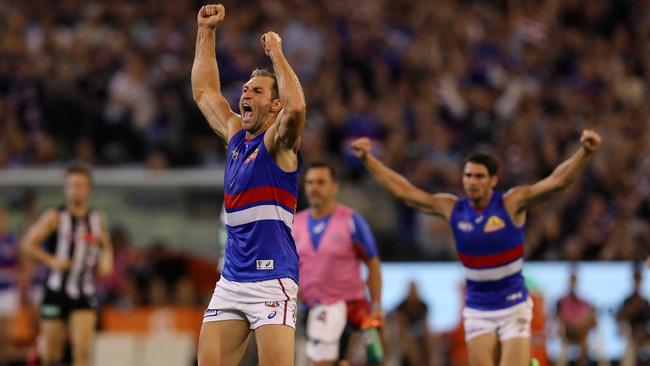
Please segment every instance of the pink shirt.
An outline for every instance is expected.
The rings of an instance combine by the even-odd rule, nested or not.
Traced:
[[[346,301],[364,299],[364,293],[365,285],[360,274],[360,265],[365,258],[361,255],[358,244],[354,243],[352,239],[351,229],[354,210],[342,204],[337,204],[322,235],[318,248],[314,249],[308,225],[310,210],[303,210],[296,215],[292,233],[295,240],[300,261],[299,283],[301,296],[305,304],[311,305],[315,303],[330,304],[342,300]]]

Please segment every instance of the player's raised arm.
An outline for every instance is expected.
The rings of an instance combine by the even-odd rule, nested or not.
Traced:
[[[281,38],[276,32],[268,32],[262,36],[261,40],[266,54],[270,57],[276,75],[279,97],[283,107],[279,114],[275,124],[270,130],[268,145],[275,151],[280,150],[289,150],[293,152],[297,151],[300,141],[300,137],[305,124],[306,114],[306,104],[304,94],[298,78],[287,61],[282,51]]]
[[[569,186],[583,169],[591,160],[595,152],[599,149],[601,142],[601,138],[599,134],[592,130],[584,130],[581,135],[580,142],[582,146],[569,158],[559,165],[549,176],[534,184],[530,185],[517,186],[508,191],[504,197],[508,210],[515,215],[524,212],[526,208],[535,203],[540,202],[548,198],[557,192]]]
[[[449,220],[452,209],[457,200],[456,196],[449,194],[431,194],[416,187],[403,176],[391,169],[373,156],[370,152],[370,148],[371,144],[369,138],[361,138],[352,142],[351,146],[354,154],[357,156],[382,187],[387,190],[400,200],[409,206],[428,214],[437,215]]]
[[[197,17],[198,28],[197,33],[195,56],[191,76],[193,97],[199,108],[214,131],[227,141],[237,132],[241,129],[240,117],[231,110],[229,103],[221,94],[219,72],[216,59],[215,44],[215,30],[218,24],[223,21],[225,14],[225,9],[222,4],[203,6],[199,11]]]

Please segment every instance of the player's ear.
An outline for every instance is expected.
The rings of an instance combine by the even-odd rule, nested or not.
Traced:
[[[495,175],[490,178],[491,182],[490,183],[492,188],[494,188],[498,183],[498,177]]]
[[[271,109],[269,110],[273,113],[277,113],[283,108],[283,104],[281,100],[279,99],[273,99],[271,105]]]

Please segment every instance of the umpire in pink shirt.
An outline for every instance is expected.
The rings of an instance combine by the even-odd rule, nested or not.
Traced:
[[[310,206],[296,215],[292,231],[300,260],[299,287],[302,301],[308,308],[306,331],[308,340],[306,352],[314,366],[347,365],[345,359],[350,332],[360,329],[362,320],[369,316],[383,322],[383,314],[381,306],[381,292],[382,282],[380,264],[374,238],[366,221],[359,213],[335,200],[339,187],[333,166],[326,163],[313,163],[307,169],[305,177],[305,191]],[[368,281],[364,283],[360,274],[360,266],[363,262],[368,267]],[[370,300],[366,295],[367,285]]]

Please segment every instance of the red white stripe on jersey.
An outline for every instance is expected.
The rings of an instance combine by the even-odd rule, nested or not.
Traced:
[[[513,262],[503,266],[492,268],[480,269],[476,269],[465,266],[464,267],[466,278],[470,280],[479,282],[488,281],[493,281],[498,280],[517,273],[522,270],[523,266],[523,259],[519,258]]]
[[[229,226],[237,226],[246,224],[261,220],[275,220],[282,221],[287,227],[291,228],[294,216],[293,212],[287,209],[295,209],[297,202],[296,196],[281,188],[270,186],[263,186],[250,189],[240,193],[230,195],[225,193],[225,223]]]

